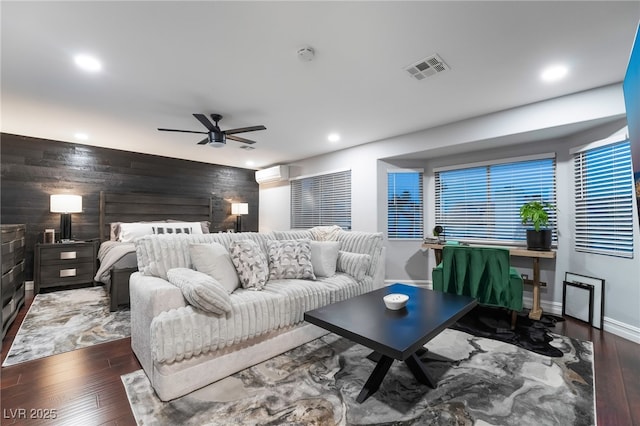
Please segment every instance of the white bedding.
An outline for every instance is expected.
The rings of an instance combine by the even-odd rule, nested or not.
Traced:
[[[113,241],[106,241],[102,243],[98,252],[98,257],[100,264],[99,268],[94,278],[95,281],[110,284],[110,269],[117,264],[118,267],[125,268],[130,268],[137,267],[137,261],[135,245],[133,243]]]

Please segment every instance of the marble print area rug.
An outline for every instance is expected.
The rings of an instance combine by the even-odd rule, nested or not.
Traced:
[[[460,331],[447,329],[426,345],[430,357],[438,361],[427,361],[427,368],[439,385],[434,390],[417,382],[404,363],[395,361],[382,383],[380,389],[360,405],[355,399],[375,365],[366,358],[370,350],[334,334],[330,334],[180,398],[166,402],[159,401],[142,369],[121,377],[138,425],[255,425],[259,424],[322,425],[589,425],[595,424],[593,348],[591,343],[554,335],[553,344],[565,353],[560,359],[537,354],[504,342],[473,336]]]
[[[109,298],[102,286],[60,291],[36,295],[18,332],[2,366],[5,367],[32,360],[78,349],[130,336],[130,310],[109,311]]]

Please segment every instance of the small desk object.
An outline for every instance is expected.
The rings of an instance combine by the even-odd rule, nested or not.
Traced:
[[[540,258],[554,259],[556,256],[556,250],[545,251],[529,250],[523,247],[508,247],[511,256],[524,257],[532,258],[533,262],[533,280],[524,280],[524,283],[533,286],[533,305],[528,317],[535,320],[540,320],[542,313],[542,309],[540,305]],[[435,254],[436,264],[440,264],[442,261],[442,250],[445,245],[443,244],[427,243],[422,243],[422,249],[433,249]]]

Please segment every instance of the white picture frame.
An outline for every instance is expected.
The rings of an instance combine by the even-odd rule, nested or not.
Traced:
[[[590,323],[594,328],[603,329],[604,313],[604,294],[605,280],[569,272],[565,272],[565,283],[563,291],[563,313]],[[589,287],[591,287],[592,296],[589,298]],[[591,315],[587,314],[588,311],[592,311]]]

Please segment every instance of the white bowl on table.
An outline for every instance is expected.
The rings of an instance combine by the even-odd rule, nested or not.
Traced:
[[[382,297],[386,307],[391,310],[399,310],[405,307],[409,298],[407,295],[403,294],[396,293],[392,293]]]

